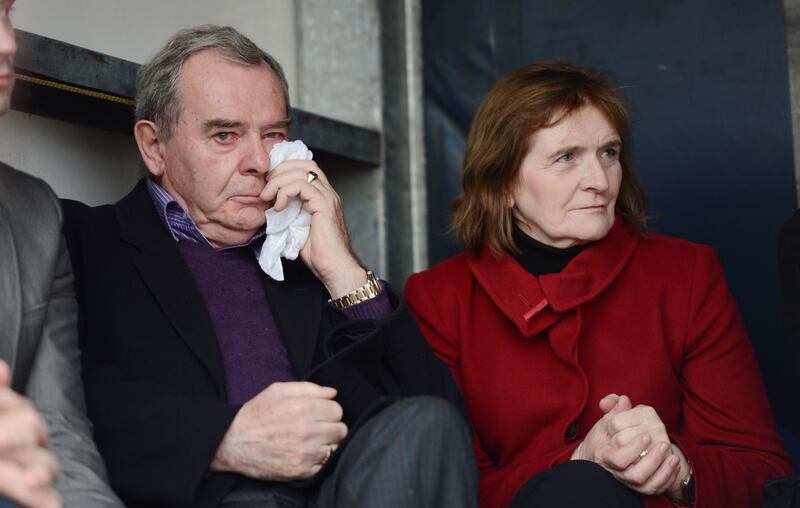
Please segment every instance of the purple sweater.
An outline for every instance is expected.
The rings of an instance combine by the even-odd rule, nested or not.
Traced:
[[[269,307],[260,269],[249,247],[221,250],[189,240],[182,240],[177,243],[180,251],[187,263],[206,303],[222,354],[229,403],[241,404],[249,400],[273,382],[297,380],[278,329]]]
[[[281,336],[269,307],[263,281],[264,274],[260,270],[254,250],[263,238],[263,231],[245,244],[214,249],[202,235],[188,214],[163,188],[148,179],[148,187],[158,214],[165,226],[178,243],[178,247],[190,270],[204,299],[219,343],[225,374],[228,402],[238,405],[248,401],[273,382],[297,380],[297,376],[291,365]],[[353,319],[381,319],[392,311],[387,292],[383,290],[377,297],[344,310]]]

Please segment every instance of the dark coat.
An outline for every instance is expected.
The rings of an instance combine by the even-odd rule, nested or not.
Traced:
[[[717,256],[711,247],[656,235],[638,241],[619,219],[606,237],[588,246],[559,273],[533,277],[508,255],[496,260],[488,251],[462,254],[409,279],[406,289],[407,303],[439,356],[449,365],[464,395],[476,434],[475,450],[481,473],[481,506],[504,507],[531,476],[566,460],[602,415],[597,402],[608,393],[627,394],[633,402],[654,407],[671,437],[689,459],[695,475],[696,508],[761,506],[761,485],[770,478],[792,474],[791,465],[777,433],[756,360]],[[646,507],[671,507],[666,495],[646,498]]]
[[[74,269],[80,310],[79,330],[89,415],[94,424],[97,443],[108,467],[111,484],[127,503],[142,506],[214,506],[232,486],[236,474],[209,474],[209,464],[239,408],[227,403],[222,359],[215,333],[202,296],[173,238],[159,219],[143,180],[118,204],[91,208],[73,201],[64,201],[66,236]],[[281,284],[263,276],[269,302],[297,377],[337,388],[345,422],[350,428],[389,396],[436,394],[459,403],[459,396],[449,372],[434,355],[400,301],[389,289],[395,311],[381,321],[349,320],[344,313],[328,304],[325,288],[299,260],[284,263],[286,281]]]

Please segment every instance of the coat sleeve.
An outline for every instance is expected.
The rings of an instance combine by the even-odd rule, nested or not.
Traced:
[[[405,296],[408,307],[424,336],[439,358],[443,361],[450,371],[459,389],[463,391],[460,362],[460,353],[456,336],[453,332],[446,328],[447,321],[440,316],[439,307],[434,300],[434,296],[441,298],[436,292],[429,290],[426,279],[424,274],[413,274],[408,280],[405,289]]]
[[[463,400],[446,366],[438,359],[415,323],[404,302],[389,285],[385,283],[384,288],[390,309],[387,315],[378,319],[342,320],[346,313],[328,306],[331,313],[338,315],[338,323],[329,330],[323,332],[322,345],[322,357],[306,378],[314,382],[334,387],[338,389],[337,401],[343,406],[345,423],[352,424],[371,408],[373,402],[382,397],[429,395],[439,396],[451,402],[465,414]]]
[[[59,236],[56,265],[37,353],[26,387],[26,393],[45,420],[49,431],[51,448],[59,460],[61,471],[55,485],[66,506],[98,507],[119,507],[123,506],[108,486],[105,468],[92,438],[92,429],[85,412],[84,394],[80,374],[80,358],[77,335],[77,305],[73,289],[73,279],[66,247],[60,232],[60,223],[54,230]],[[60,211],[54,197],[50,194],[53,204]]]
[[[92,377],[86,385],[95,387],[87,392],[92,406],[97,410],[89,413],[98,427],[97,442],[108,463],[112,486],[126,501],[152,505],[180,507],[212,507],[229,490],[235,478],[232,474],[209,473],[209,466],[239,407],[204,398],[192,398],[173,393],[163,387],[134,380],[99,366],[92,369]]]
[[[404,300],[394,293],[394,289],[387,287],[391,297],[393,311],[383,321],[382,329],[386,336],[384,343],[383,360],[403,388],[403,395],[438,395],[451,401],[463,410],[463,401],[450,373],[425,339],[410,313]]]
[[[696,255],[693,271],[691,292],[688,296],[689,318],[680,376],[683,388],[682,423],[680,431],[671,436],[690,461],[695,478],[695,504],[697,508],[724,506],[761,506],[761,485],[773,477],[792,475],[792,467],[778,435],[756,360],[732,295],[726,284],[723,271],[716,254],[710,247],[702,246]]]
[[[456,333],[452,330],[455,319],[455,315],[448,316],[450,320],[445,319],[440,313],[441,306],[435,302],[434,298],[443,298],[442,293],[430,290],[424,274],[415,274],[408,279],[405,289],[406,302],[423,335],[441,361],[448,367],[459,390],[463,395],[463,384],[461,372],[460,349]],[[497,469],[494,462],[481,447],[477,435],[473,434],[473,443],[476,460],[482,476]]]

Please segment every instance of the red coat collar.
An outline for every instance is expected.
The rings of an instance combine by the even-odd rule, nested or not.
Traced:
[[[605,238],[589,245],[568,264],[562,272],[536,277],[527,272],[509,254],[496,259],[485,245],[479,254],[471,253],[467,254],[467,262],[474,277],[495,304],[515,325],[524,336],[534,336],[558,321],[576,307],[594,298],[609,286],[624,268],[639,242],[628,230],[621,217],[617,216],[614,225]]]

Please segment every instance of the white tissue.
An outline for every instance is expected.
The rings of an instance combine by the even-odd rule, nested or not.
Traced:
[[[283,281],[284,275],[280,258],[283,257],[290,260],[296,259],[309,234],[311,215],[303,209],[299,198],[289,198],[287,207],[278,213],[272,207],[266,211],[266,237],[259,256],[259,264],[262,270],[274,280]],[[270,171],[286,160],[309,160],[313,159],[313,154],[301,140],[277,142],[270,152]]]

